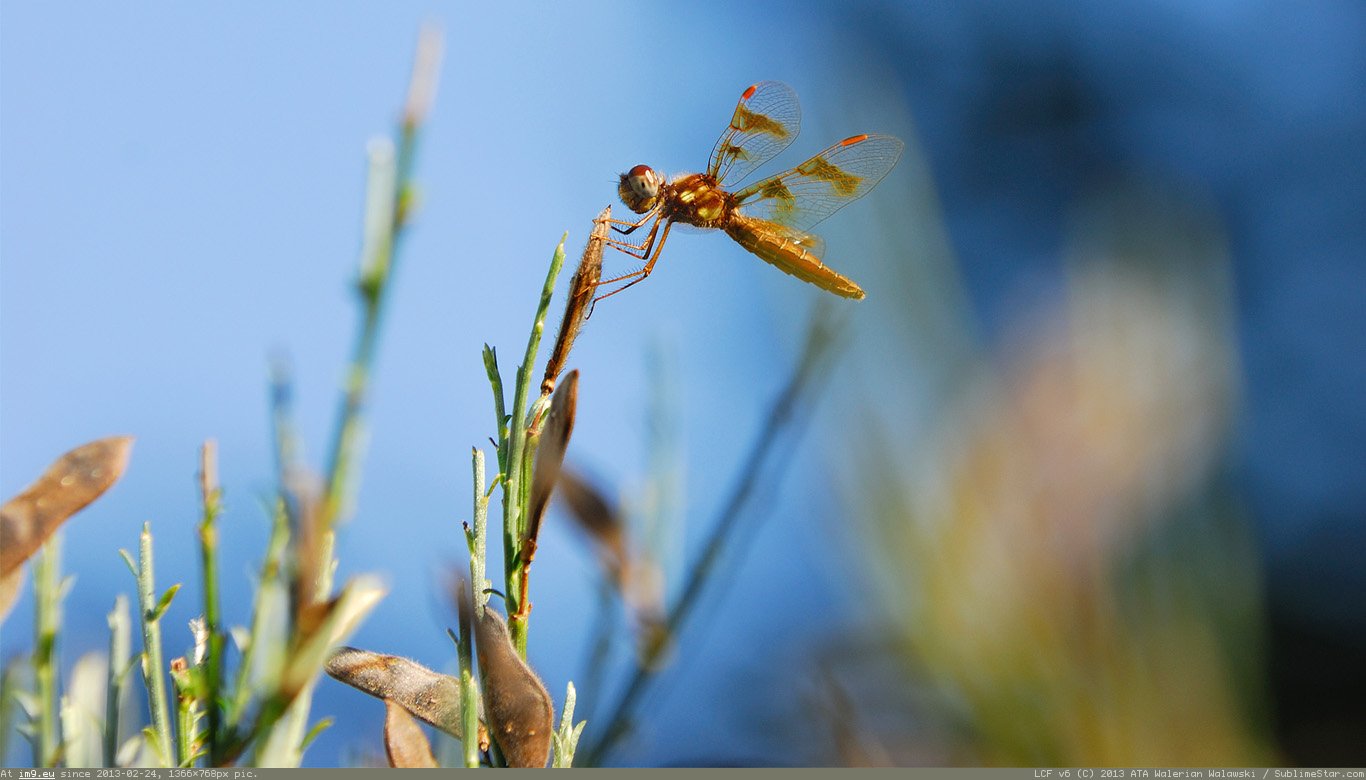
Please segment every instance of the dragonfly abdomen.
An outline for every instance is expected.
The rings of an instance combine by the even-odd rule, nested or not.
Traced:
[[[840,296],[853,299],[862,299],[866,295],[857,283],[833,270],[822,262],[823,246],[817,237],[772,222],[735,213],[725,226],[725,232],[747,250],[785,272]]]

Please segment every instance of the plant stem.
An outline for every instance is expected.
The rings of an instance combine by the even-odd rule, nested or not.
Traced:
[[[483,354],[483,359],[494,397],[498,448],[497,454],[500,473],[507,473],[507,453],[506,449],[509,436],[509,432],[502,381],[498,366],[496,350],[485,344]]]
[[[225,643],[220,613],[217,556],[218,542],[217,518],[221,510],[221,491],[218,485],[216,458],[216,443],[210,440],[205,442],[201,454],[201,480],[202,520],[198,530],[201,552],[205,628],[207,645],[202,672],[204,684],[202,695],[207,710],[207,739],[210,765],[216,765],[220,754],[223,718],[223,708],[218,696],[222,686],[223,658]]]
[[[196,701],[189,685],[188,668],[183,658],[179,658],[172,662],[172,684],[176,700],[176,735],[178,760],[176,766],[185,767],[192,765],[194,752],[194,728],[196,717]]]
[[[142,666],[158,749],[165,764],[172,767],[178,764],[173,748],[172,729],[165,683],[160,618],[154,580],[153,546],[149,523],[145,523],[140,536],[139,553],[138,586],[139,601],[144,643]]]
[[[34,565],[35,615],[36,640],[33,663],[39,712],[35,745],[34,762],[36,766],[55,766],[61,742],[59,731],[57,677],[55,651],[61,623],[60,540],[60,534],[54,534],[44,545]]]
[[[471,582],[467,585],[461,584],[462,590],[457,596],[459,635],[452,637],[456,640],[460,671],[462,746],[463,761],[468,769],[480,767],[479,732],[479,690],[474,678],[473,665],[471,613],[482,620],[487,598],[483,592],[486,580],[487,522],[488,494],[485,487],[485,458],[481,449],[472,448],[473,489],[473,528],[470,541],[470,564]]]
[[[322,525],[328,531],[343,516],[348,497],[357,489],[358,468],[363,430],[363,417],[380,325],[402,234],[411,208],[411,174],[424,111],[407,110],[401,123],[397,150],[387,141],[371,145],[364,242],[365,250],[357,290],[362,300],[361,319],[348,371],[344,394],[339,407],[336,433],[328,463]],[[440,45],[439,37],[426,37],[420,44],[418,61],[413,74],[414,84],[423,79],[434,85],[435,74],[425,71],[438,65]],[[423,59],[423,45],[436,50],[435,58]]]
[[[479,688],[474,676],[473,652],[472,613],[478,620],[483,618],[487,597],[484,592],[486,585],[487,527],[488,504],[491,488],[486,489],[485,459],[482,450],[472,447],[473,495],[473,528],[468,534],[470,557],[470,583],[458,582],[460,589],[457,596],[459,635],[451,634],[457,645],[460,672],[462,753],[466,768],[478,768],[481,764],[479,744]],[[496,384],[497,389],[501,408],[501,388]],[[496,362],[489,369],[496,374]],[[486,347],[486,359],[492,352]]]
[[[482,619],[487,597],[483,592],[486,586],[488,494],[485,487],[485,459],[482,450],[475,447],[472,451],[473,479],[473,548],[471,552],[471,584],[475,616]]]
[[[526,657],[527,605],[522,603],[522,569],[525,565],[520,556],[520,546],[529,495],[529,459],[526,445],[528,421],[526,417],[529,390],[535,361],[556,279],[563,264],[566,232],[555,249],[545,281],[523,361],[517,371],[505,468],[504,489],[504,548],[505,582],[509,632],[516,650],[522,658]]]
[[[834,335],[834,326],[828,322],[823,310],[818,310],[814,317],[798,367],[772,405],[767,418],[750,450],[727,502],[715,521],[701,552],[690,568],[683,589],[666,616],[666,637],[675,637],[698,603],[701,592],[722,553],[742,523],[738,522],[742,510],[758,484],[771,453],[784,434],[804,419],[795,414],[811,390],[812,380],[821,378],[826,373],[818,370],[829,354]],[[624,692],[602,730],[600,739],[589,753],[586,765],[596,766],[627,729],[634,706],[655,676],[658,656],[667,643],[661,642],[648,648],[647,655],[637,667]],[[779,451],[790,454],[794,448],[788,447]]]
[[[104,766],[114,768],[119,746],[119,728],[120,708],[127,674],[130,670],[129,657],[131,650],[131,626],[126,596],[116,595],[114,607],[107,617],[110,633],[104,740]]]
[[[369,384],[369,371],[373,358],[382,311],[377,297],[367,297],[362,307],[361,323],[347,375],[344,394],[338,413],[337,431],[327,469],[326,491],[322,514],[324,528],[331,528],[340,517],[353,485],[353,479],[360,456],[359,447],[363,432],[362,414]]]

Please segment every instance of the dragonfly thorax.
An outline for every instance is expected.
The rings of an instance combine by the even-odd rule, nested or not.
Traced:
[[[645,213],[653,209],[657,204],[661,188],[665,183],[664,177],[648,166],[642,164],[635,166],[620,176],[618,191],[622,202],[635,213]]]

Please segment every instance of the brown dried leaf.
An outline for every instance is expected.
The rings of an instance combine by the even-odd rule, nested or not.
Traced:
[[[390,700],[386,700],[386,713],[384,731],[384,744],[390,767],[396,768],[439,768],[429,742],[421,727],[404,707]]]
[[[2,624],[15,604],[21,591],[24,577],[24,569],[20,567],[0,578],[0,624]]]
[[[570,351],[579,332],[591,312],[593,298],[601,278],[604,248],[608,237],[611,207],[607,206],[594,221],[594,226],[577,269],[571,280],[562,322],[554,347],[548,360],[541,388],[541,395],[547,395],[553,391],[558,376],[565,366]]]
[[[548,761],[553,734],[553,713],[551,699],[544,685],[513,647],[505,622],[493,609],[485,609],[483,615],[475,624],[475,637],[480,671],[484,681],[484,703],[494,738],[510,767],[543,768]]]
[[[66,519],[95,500],[117,480],[125,470],[133,441],[132,436],[119,436],[98,440],[69,451],[51,465],[40,478],[0,508],[0,576],[8,576],[39,549]]]
[[[567,375],[564,382],[555,392],[541,433],[533,464],[530,503],[529,520],[522,550],[523,559],[529,562],[533,559],[540,528],[544,515],[563,464],[566,450],[574,426],[577,397],[578,371],[574,370]]]
[[[457,678],[435,672],[409,659],[343,646],[333,654],[326,664],[326,672],[336,679],[373,696],[398,704],[416,717],[458,739],[462,737],[460,710],[460,684]]]

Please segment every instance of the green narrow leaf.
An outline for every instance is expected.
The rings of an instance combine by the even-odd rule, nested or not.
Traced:
[[[172,600],[181,587],[181,583],[176,583],[167,589],[149,615],[148,620],[154,622],[160,619],[169,607]]]
[[[119,549],[118,552],[134,577],[137,578],[139,574],[138,568],[136,563],[129,552],[124,549]]]
[[[300,748],[301,752],[307,749],[318,736],[334,724],[335,719],[331,717],[325,717],[319,721],[310,729],[302,740]]]
[[[560,726],[553,739],[553,750],[552,767],[557,768],[571,768],[578,740],[587,721],[582,721],[574,726],[573,719],[576,700],[576,690],[572,681],[567,684],[565,700],[562,709],[562,714]]]

